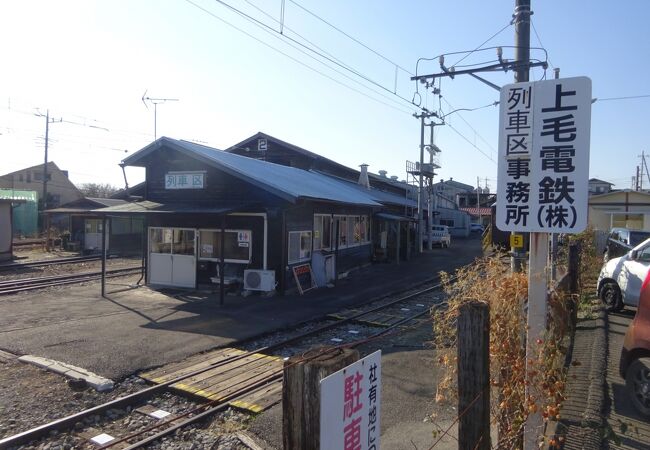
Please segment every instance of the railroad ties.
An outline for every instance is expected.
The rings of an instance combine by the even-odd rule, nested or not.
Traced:
[[[275,375],[281,374],[283,369],[283,358],[256,353],[250,353],[234,348],[222,348],[214,351],[193,356],[177,363],[172,364],[141,374],[140,377],[155,384],[161,384],[213,366],[213,368],[170,385],[172,389],[214,401],[225,399],[240,391],[246,390]],[[232,406],[256,413],[266,410],[281,400],[282,382],[281,379],[246,393],[229,402]]]

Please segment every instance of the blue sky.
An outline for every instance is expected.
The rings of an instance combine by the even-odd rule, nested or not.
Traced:
[[[415,84],[408,79],[418,58],[473,49],[502,28],[507,28],[485,46],[503,45],[505,58],[513,57],[514,29],[509,24],[515,0],[385,1],[295,0],[405,69],[398,69],[397,93],[408,102],[394,96],[395,66],[306,13],[292,1],[285,0],[284,34],[308,45],[314,44],[378,85],[336,67],[337,72],[289,46],[290,42],[273,31],[267,33],[214,0],[191,0],[210,14],[183,0],[114,0],[49,2],[26,0],[0,3],[0,38],[3,43],[0,76],[0,150],[3,154],[2,173],[41,163],[45,119],[33,114],[49,109],[54,118],[65,121],[50,125],[50,158],[69,171],[73,182],[106,182],[121,186],[123,182],[117,163],[128,153],[138,150],[153,139],[153,108],[144,108],[141,96],[179,98],[179,102],[158,105],[158,135],[194,140],[223,149],[260,130],[353,167],[368,162],[371,171],[385,170],[404,179],[406,160],[418,160],[419,122],[411,116]],[[593,96],[599,99],[650,94],[647,69],[650,52],[650,2],[639,0],[629,2],[533,0],[533,22],[553,67],[561,67],[561,77],[588,75],[593,80]],[[618,188],[629,188],[642,150],[650,153],[647,136],[650,98],[594,102],[592,109],[590,176],[610,181]],[[450,126],[436,127],[436,144],[441,148],[439,177],[474,184],[478,176],[496,190],[498,107],[490,107],[453,114],[448,117]],[[420,89],[423,105],[448,112],[456,108],[476,108],[498,100],[498,92],[467,76],[442,81],[442,100]],[[223,0],[277,30],[282,0]],[[460,64],[474,64],[495,59],[494,49],[471,54]],[[486,74],[498,86],[512,82],[512,73]],[[419,72],[439,72],[437,61],[420,64]],[[132,183],[144,178],[139,168],[127,172]],[[445,57],[448,66],[460,59],[463,54]],[[530,78],[541,79],[543,71],[535,68]],[[541,46],[533,31],[530,46]],[[233,29],[224,20],[258,39]],[[533,57],[543,58],[542,51],[533,51]]]

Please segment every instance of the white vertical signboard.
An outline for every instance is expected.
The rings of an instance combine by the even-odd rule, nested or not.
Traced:
[[[528,83],[517,83],[504,86],[501,91],[496,226],[503,231],[564,233],[577,233],[585,229],[587,222],[591,104],[591,80],[585,76]]]
[[[372,354],[321,380],[320,385],[321,390],[320,425],[320,450],[379,450],[380,446],[381,375],[381,350]]]

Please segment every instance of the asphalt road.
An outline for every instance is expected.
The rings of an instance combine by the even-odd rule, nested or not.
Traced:
[[[650,449],[650,420],[644,418],[638,414],[628,399],[625,389],[625,380],[619,375],[618,366],[625,333],[629,324],[634,316],[634,309],[627,308],[618,313],[609,313],[607,334],[608,342],[606,384],[606,422],[616,436],[604,441],[604,448],[611,449],[627,449],[646,450]]]

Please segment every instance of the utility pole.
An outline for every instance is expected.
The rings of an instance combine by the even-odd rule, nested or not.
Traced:
[[[425,142],[424,144],[425,124],[425,119],[433,116],[437,116],[436,113],[424,110],[422,113],[413,115],[421,121],[420,147],[419,170],[418,168],[419,175],[418,186],[419,184],[418,195],[418,253],[423,253],[424,223],[423,207],[424,203],[423,196],[423,182],[424,160]]]
[[[482,225],[482,220],[480,206],[480,179],[477,175],[477,207],[478,223]]]
[[[635,190],[635,191],[639,191],[639,166],[637,166],[636,169],[636,177],[634,177],[635,183],[634,182]]]
[[[640,155],[641,160],[642,159],[640,167],[639,184],[639,189],[637,189],[641,191],[643,190],[643,186],[644,166],[644,153],[642,150],[642,155]]]
[[[48,152],[49,130],[49,109],[48,109],[45,116],[46,120],[45,138],[44,147],[44,159],[43,172],[42,203],[43,213],[47,208],[47,183],[48,173],[47,169],[48,159]],[[43,215],[43,227],[46,227],[45,220],[45,215]]]
[[[528,294],[526,340],[526,379],[537,366],[528,364],[530,360],[536,360],[536,341],[544,336],[546,325],[546,305],[547,281],[546,268],[548,261],[548,250],[549,238],[548,233],[530,232],[529,240]],[[515,26],[515,61],[516,65],[515,76],[515,82],[529,82],[530,46],[530,17],[532,13],[530,0],[515,0],[514,20]],[[540,412],[529,414],[524,427],[524,450],[530,450],[537,449],[539,437],[543,434],[543,420]],[[526,385],[526,392],[527,398],[530,393],[531,386]],[[520,260],[522,255],[518,254],[514,257]]]

